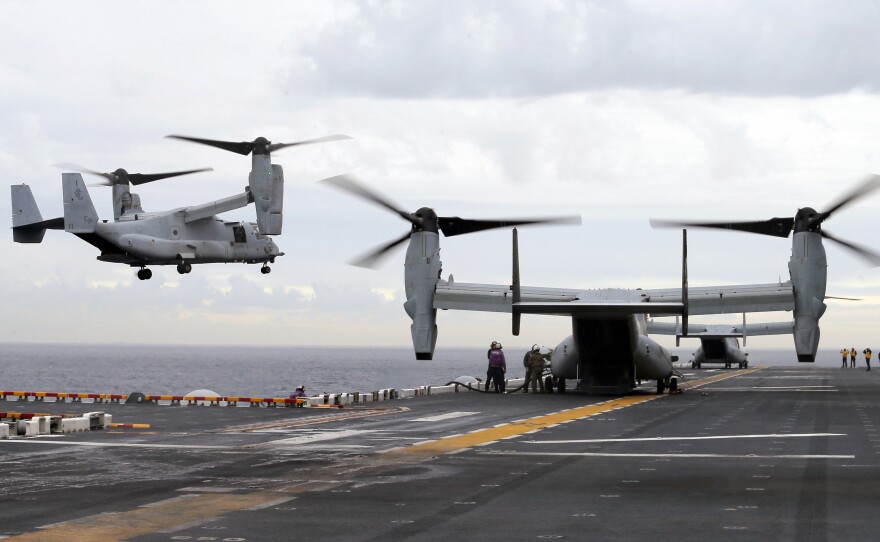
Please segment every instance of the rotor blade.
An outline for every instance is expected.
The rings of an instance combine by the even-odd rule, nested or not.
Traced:
[[[107,182],[95,183],[94,186],[109,186],[113,184],[115,180],[115,175],[112,173],[102,173],[71,163],[61,163],[53,165],[62,169],[66,169],[78,172],[102,177],[108,180]]]
[[[352,265],[365,268],[375,268],[382,257],[391,250],[411,237],[411,232],[407,232],[401,237],[383,245],[349,262]]]
[[[333,135],[315,139],[302,141],[291,143],[277,143],[269,145],[268,150],[271,152],[287,147],[334,141],[352,139],[351,137],[344,134],[336,134]]]
[[[859,298],[853,298],[834,296],[829,296],[827,295],[823,298],[826,299],[842,300],[849,301],[863,301],[863,299]]]
[[[469,219],[463,219],[459,217],[438,217],[438,224],[440,229],[447,237],[492,229],[503,228],[526,225],[553,224],[581,224],[581,216],[564,216],[562,217],[519,219],[491,220]]]
[[[138,173],[132,174],[128,174],[128,177],[131,184],[138,185],[163,179],[190,174],[195,173],[209,171],[213,171],[213,168],[204,168],[200,169],[163,173],[153,174],[142,174]]]
[[[873,174],[867,176],[863,182],[847,193],[826,211],[821,213],[818,217],[811,220],[810,225],[811,227],[822,222],[839,209],[851,203],[868,195],[872,192],[880,188],[880,176]]]
[[[726,229],[780,237],[787,238],[791,233],[794,223],[794,218],[773,218],[766,221],[730,222],[679,222],[663,220],[651,219],[650,223],[652,227],[673,227],[677,228],[688,227]]]
[[[233,142],[205,139],[189,137],[190,136],[173,135],[169,135],[165,138],[173,138],[211,146],[225,150],[243,155],[248,155],[255,149],[255,142]]]
[[[870,249],[861,246],[854,243],[842,240],[833,236],[827,231],[823,229],[821,232],[822,237],[835,242],[849,249],[870,263],[871,267],[876,267],[880,266],[880,255]]]
[[[318,181],[355,195],[372,202],[377,205],[385,208],[397,214],[415,226],[421,226],[420,222],[408,213],[404,211],[384,197],[374,192],[358,182],[353,176],[343,174]]]

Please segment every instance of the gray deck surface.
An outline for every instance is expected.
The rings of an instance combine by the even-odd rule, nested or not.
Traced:
[[[369,408],[319,409],[250,408],[0,402],[0,411],[76,413],[98,410],[113,414],[115,423],[151,423],[151,429],[118,429],[0,441],[4,483],[0,492],[0,536],[13,540],[216,540],[220,541],[309,540],[589,540],[870,540],[880,538],[880,515],[876,511],[880,486],[880,372],[801,365],[744,371],[686,370],[691,380],[728,376],[679,395],[656,397],[649,387],[626,398],[592,397],[571,393],[546,395],[461,393],[371,404]],[[637,403],[608,411],[610,400]]]

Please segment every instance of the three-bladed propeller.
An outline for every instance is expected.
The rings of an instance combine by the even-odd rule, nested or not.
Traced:
[[[69,169],[78,172],[103,177],[107,181],[93,184],[92,186],[108,186],[126,184],[138,185],[163,179],[195,173],[209,171],[213,171],[213,168],[206,168],[191,170],[152,174],[129,173],[124,169],[120,168],[110,173],[103,173],[99,172],[73,164],[58,164],[58,168]]]
[[[818,233],[824,238],[837,243],[870,262],[874,266],[880,266],[880,254],[854,243],[840,239],[823,230],[822,225],[832,214],[846,206],[872,193],[880,187],[880,175],[869,175],[865,180],[846,193],[824,212],[817,212],[814,208],[806,207],[799,209],[794,217],[788,218],[774,218],[764,221],[722,222],[681,222],[650,219],[652,227],[692,227],[726,229],[787,238],[791,233],[810,232]]]
[[[330,136],[314,139],[290,143],[274,143],[263,137],[258,137],[252,141],[235,142],[214,140],[177,135],[168,135],[167,138],[173,138],[211,146],[239,154],[243,155],[247,155],[253,152],[256,155],[267,155],[275,151],[286,147],[303,145],[349,139],[352,137],[342,134],[336,134]]]
[[[409,239],[413,233],[423,231],[436,233],[441,232],[446,236],[461,235],[485,230],[525,225],[552,224],[581,224],[581,216],[570,216],[542,218],[491,220],[473,219],[465,219],[458,217],[439,217],[432,208],[423,207],[412,213],[408,213],[386,198],[371,190],[348,175],[340,175],[322,180],[321,182],[350,193],[367,200],[396,214],[411,224],[411,229],[401,237],[382,245],[351,262],[353,265],[370,268],[375,267],[379,260],[390,250]]]

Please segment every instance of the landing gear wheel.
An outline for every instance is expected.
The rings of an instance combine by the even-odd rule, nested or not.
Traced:
[[[186,271],[183,263],[176,265],[177,272],[182,275],[182,274],[186,274]]]
[[[748,367],[748,361],[745,361],[743,365],[743,368],[747,369]]]
[[[263,265],[261,268],[261,273],[264,274],[268,274],[271,272],[271,268],[267,265]]]
[[[657,394],[663,394],[666,387],[665,382],[661,379],[657,381]]]
[[[692,361],[691,363],[692,369],[696,369],[697,367],[697,366],[696,362]]]
[[[152,272],[151,270],[146,268],[141,268],[137,273],[137,275],[138,279],[143,280],[149,280],[152,276]]]
[[[670,381],[669,389],[671,394],[677,392],[678,390],[678,379],[676,378],[671,378]]]
[[[566,388],[565,379],[559,377],[557,387],[559,393],[561,394],[565,393]]]
[[[553,393],[554,384],[554,380],[552,376],[546,376],[544,384],[544,388],[546,393]]]

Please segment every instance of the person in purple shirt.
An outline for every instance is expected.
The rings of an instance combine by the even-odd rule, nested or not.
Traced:
[[[290,394],[289,398],[294,399],[304,397],[306,396],[305,390],[305,386],[300,386],[292,393]]]
[[[505,384],[506,362],[501,343],[495,343],[495,347],[488,352],[489,362],[489,373],[494,384],[495,393],[505,393]]]

